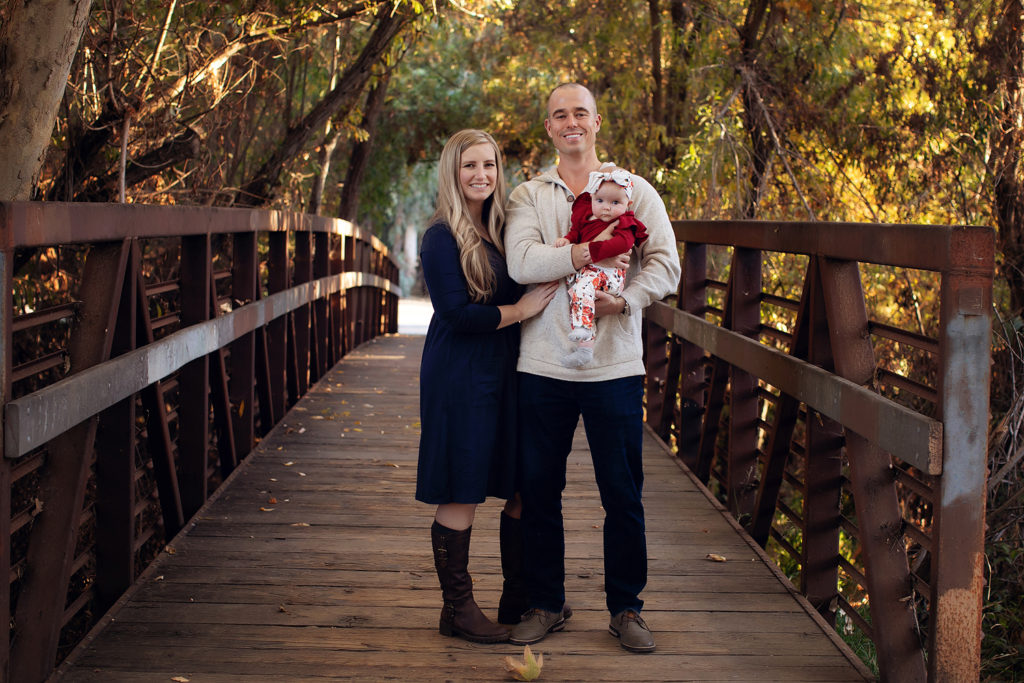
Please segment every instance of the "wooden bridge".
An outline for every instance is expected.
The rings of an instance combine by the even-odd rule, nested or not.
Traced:
[[[440,598],[427,541],[431,510],[413,501],[418,421],[419,337],[397,334],[397,271],[380,241],[341,221],[276,212],[58,204],[10,204],[0,207],[0,276],[9,293],[2,310],[5,485],[0,486],[0,573],[10,577],[0,603],[11,636],[0,639],[0,669],[10,681],[69,680],[509,680],[501,661],[521,648],[467,643],[437,634]],[[577,437],[566,493],[568,595],[575,612],[567,630],[543,640],[544,680],[863,680],[875,677],[860,657],[874,663],[883,681],[977,681],[980,629],[989,315],[994,248],[992,230],[966,227],[677,222],[685,275],[676,299],[647,309],[646,482],[650,567],[645,612],[659,642],[652,655],[630,655],[608,635],[602,592],[601,511],[583,437]],[[941,292],[935,311],[917,306],[915,328],[868,314],[881,307],[865,298],[860,264],[877,264],[896,283],[907,273]],[[496,503],[478,511],[471,562],[479,602],[492,614],[499,594]]]
[[[418,366],[423,337],[386,336],[357,347],[301,400],[176,539],[61,670],[61,681],[169,680],[178,675],[194,680],[510,680],[501,662],[506,655],[523,656],[521,646],[471,644],[437,634],[440,594],[430,552],[429,529],[433,508],[414,501],[418,424]],[[809,605],[764,560],[762,552],[739,535],[731,518],[708,498],[653,435],[645,442],[645,497],[651,558],[645,615],[657,633],[658,649],[652,656],[629,655],[607,632],[608,615],[604,606],[601,527],[603,515],[581,429],[570,464],[566,494],[568,599],[575,612],[566,631],[549,637],[534,647],[546,657],[542,681],[713,680],[864,681],[864,667]],[[470,561],[478,600],[494,618],[501,582],[497,543],[498,504],[479,509]],[[727,558],[724,564],[707,559],[708,553]]]

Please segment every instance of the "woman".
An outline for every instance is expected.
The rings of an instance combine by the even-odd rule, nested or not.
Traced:
[[[470,537],[476,506],[491,495],[508,500],[502,515],[503,572],[506,578],[499,621],[512,622],[525,610],[525,595],[513,595],[521,542],[513,532],[519,516],[515,496],[516,400],[515,373],[519,341],[519,322],[540,312],[552,299],[557,283],[546,283],[521,296],[521,287],[509,278],[505,264],[503,243],[505,186],[500,153],[493,138],[483,131],[463,130],[450,137],[440,156],[437,208],[431,225],[421,240],[420,262],[434,311],[429,325],[421,363],[421,432],[416,499],[437,506],[431,531],[435,564],[444,599],[438,630],[444,635],[485,643],[506,641],[509,631],[485,617],[475,602],[467,567]]]

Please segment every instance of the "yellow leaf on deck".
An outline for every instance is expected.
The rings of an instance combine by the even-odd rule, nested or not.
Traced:
[[[717,562],[726,562],[727,558],[721,555],[713,553],[706,554],[706,559]]]
[[[535,658],[528,644],[524,648],[524,656],[522,661],[515,660],[511,657],[507,656],[503,660],[506,671],[511,672],[516,681],[532,681],[539,678],[543,665],[543,654],[538,654]]]
[[[177,683],[189,683],[190,679],[186,677],[182,676],[176,676],[169,679]]]

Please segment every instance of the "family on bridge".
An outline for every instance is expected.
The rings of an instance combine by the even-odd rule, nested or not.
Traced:
[[[675,291],[681,274],[674,233],[661,198],[646,180],[598,159],[595,144],[602,122],[593,93],[574,82],[555,87],[548,98],[545,128],[558,154],[557,167],[514,188],[507,201],[501,153],[490,134],[468,129],[451,136],[441,153],[436,213],[421,242],[420,260],[434,312],[427,332],[421,366],[421,434],[416,499],[437,506],[431,531],[434,560],[443,595],[439,632],[477,642],[531,644],[562,628],[573,613],[565,598],[565,549],[561,497],[566,484],[566,464],[577,422],[582,414],[605,517],[603,530],[606,604],[610,614],[609,630],[629,652],[653,652],[655,640],[641,614],[648,571],[642,490],[643,380],[641,310]],[[467,564],[475,507],[489,496],[505,499],[499,533],[504,583],[495,624],[483,614],[474,599]]]

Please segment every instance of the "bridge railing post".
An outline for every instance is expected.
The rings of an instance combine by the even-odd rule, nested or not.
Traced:
[[[311,368],[310,308],[309,304],[304,304],[291,313],[294,350],[294,359],[296,370],[296,398],[305,394],[311,381]],[[309,231],[302,230],[294,232],[293,286],[311,282],[313,273],[312,236]]]
[[[184,517],[189,519],[202,505],[208,496],[207,472],[208,462],[210,395],[210,357],[205,355],[184,366],[178,375],[181,395],[190,397],[178,408],[180,427],[178,453],[179,480]],[[210,318],[211,245],[210,235],[183,236],[181,243],[181,326],[197,325]]]
[[[0,677],[5,681],[10,680],[10,667],[11,581],[11,513],[12,461],[5,456],[5,423],[0,420],[0,516],[0,584]],[[0,250],[0,405],[5,405],[11,396],[13,298],[12,275],[14,249],[5,245]],[[0,231],[5,230],[8,214],[0,206]]]
[[[320,298],[315,301],[313,308],[311,331],[313,337],[312,348],[315,352],[316,362],[311,372],[311,382],[315,382],[325,375],[329,367],[329,347],[330,329],[328,321],[329,298]],[[324,232],[318,232],[313,234],[313,253],[312,276],[315,281],[330,275],[329,254],[329,234]]]
[[[992,289],[992,270],[984,266],[993,260],[992,243],[986,233],[966,227],[953,233],[950,246],[951,268],[942,275],[940,325],[939,410],[943,424],[942,472],[934,502],[935,513],[931,586],[932,625],[929,634],[931,680],[938,682],[975,681],[979,675],[985,555],[984,543],[989,404]]]
[[[239,460],[243,459],[250,451],[255,439],[256,373],[256,332],[247,332],[230,345],[231,366],[229,388],[232,421]],[[258,299],[258,260],[256,232],[242,232],[232,236],[232,258],[231,295],[236,304],[245,305]]]

